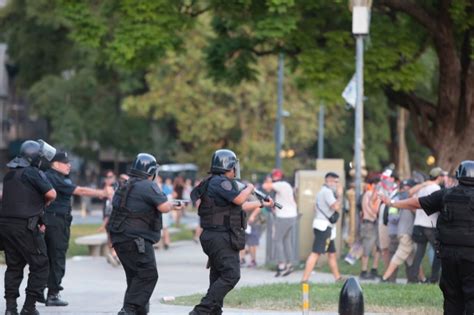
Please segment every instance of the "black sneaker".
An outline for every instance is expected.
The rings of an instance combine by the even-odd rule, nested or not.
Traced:
[[[359,278],[362,280],[366,280],[371,278],[369,276],[367,272],[368,271],[361,271],[360,276],[359,274]]]
[[[292,266],[290,266],[285,269],[283,271],[281,275],[281,276],[285,277],[283,276],[288,276],[290,274],[294,271],[294,267]]]
[[[48,295],[48,297],[45,304],[47,306],[67,306],[68,304],[68,302],[61,299],[59,294],[56,294],[52,295]]]
[[[137,312],[134,310],[128,310],[124,308],[122,308],[118,313],[117,315],[137,315]]]
[[[5,312],[5,315],[18,315],[18,311],[16,309],[12,309],[8,310],[8,308]]]
[[[276,271],[275,277],[280,277],[283,273],[285,270],[285,268],[279,269],[281,268],[277,267],[277,273]]]
[[[378,275],[377,269],[373,268],[372,268],[370,272],[370,276],[373,280],[374,279],[381,277]]]

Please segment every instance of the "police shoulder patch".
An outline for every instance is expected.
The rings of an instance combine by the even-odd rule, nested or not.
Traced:
[[[221,186],[224,190],[229,191],[231,191],[233,187],[232,188],[232,184],[229,180],[225,180],[221,182]]]
[[[157,194],[161,194],[162,192],[156,182],[153,182],[152,185],[153,192],[154,190]]]

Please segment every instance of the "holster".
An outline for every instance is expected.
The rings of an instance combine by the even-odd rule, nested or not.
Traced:
[[[232,248],[239,251],[245,248],[245,230],[241,227],[231,227],[230,230],[230,243]]]
[[[138,253],[143,254],[145,253],[145,240],[141,237],[134,240],[135,244],[136,244]]]
[[[28,218],[27,229],[31,231],[35,231],[36,227],[37,228],[40,217],[39,216],[35,216],[35,217]]]

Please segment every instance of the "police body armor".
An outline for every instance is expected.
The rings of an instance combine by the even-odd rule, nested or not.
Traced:
[[[444,197],[444,207],[441,212],[437,222],[437,227],[438,239],[442,245],[465,247],[474,247],[474,187],[460,185],[450,189]]]
[[[207,195],[207,187],[209,182],[212,177],[210,177],[203,182],[200,188],[200,195],[201,203],[198,210],[198,214],[200,217],[201,228],[205,229],[228,230],[230,233],[230,238],[232,247],[237,250],[242,250],[245,246],[246,215],[241,206],[230,203],[225,206],[217,206],[214,200]]]
[[[156,232],[159,232],[162,228],[162,215],[155,209],[145,212],[135,212],[126,207],[128,197],[134,186],[140,179],[136,178],[132,178],[120,187],[116,192],[120,197],[120,205],[117,207],[114,206],[110,216],[109,225],[110,231],[116,233],[122,233],[128,230],[132,231],[149,230]]]
[[[0,217],[24,218],[25,219],[42,215],[45,204],[45,200],[43,195],[28,185],[25,184],[21,179],[22,175],[26,168],[18,168],[12,170],[5,175],[4,182],[3,193],[2,208],[0,213]]]

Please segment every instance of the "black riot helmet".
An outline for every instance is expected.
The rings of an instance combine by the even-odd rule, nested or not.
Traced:
[[[474,186],[474,161],[472,160],[464,160],[466,161],[462,161],[458,168],[456,172],[456,177],[461,184],[469,185]]]
[[[19,155],[7,164],[7,167],[11,168],[32,166],[40,168],[49,163],[54,157],[56,153],[56,149],[50,145],[46,142],[40,139],[39,141],[28,140],[22,143],[20,150]]]
[[[215,174],[223,174],[234,169],[236,178],[240,178],[240,164],[238,159],[236,155],[233,151],[226,149],[222,149],[214,152],[211,159],[211,166],[210,173]]]
[[[148,178],[149,176],[153,176],[153,179],[157,176],[158,170],[159,165],[156,160],[156,159],[153,155],[146,153],[139,153],[133,162],[129,172],[130,175],[141,178]]]

